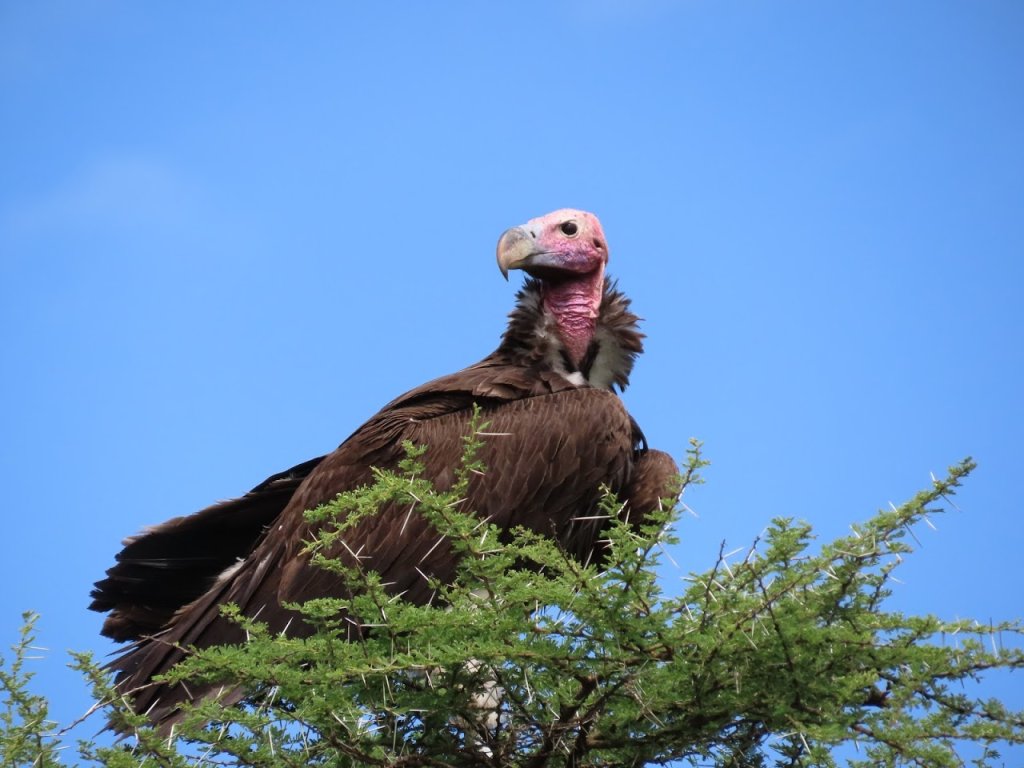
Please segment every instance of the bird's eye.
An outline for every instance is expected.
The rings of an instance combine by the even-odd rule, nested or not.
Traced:
[[[560,229],[563,234],[569,237],[575,237],[579,231],[578,225],[573,221],[568,221],[560,224]]]

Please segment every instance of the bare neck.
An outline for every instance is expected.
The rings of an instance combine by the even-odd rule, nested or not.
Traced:
[[[572,280],[542,283],[541,294],[544,308],[553,317],[564,348],[574,365],[578,367],[582,362],[593,339],[602,301],[604,280],[603,269],[598,269],[591,273]]]
[[[638,328],[639,319],[630,309],[630,300],[613,285],[599,277],[596,316],[589,320],[588,302],[579,300],[580,288],[555,290],[555,308],[549,308],[546,297],[551,291],[538,279],[530,278],[519,293],[499,348],[487,359],[513,360],[522,365],[539,364],[567,377],[582,377],[589,385],[603,389],[627,387],[635,358],[643,351],[642,336]],[[563,337],[563,326],[569,329],[567,335],[574,339],[576,352],[571,351]],[[580,361],[566,359],[578,354],[583,339],[590,339]],[[555,314],[560,309],[561,319]]]

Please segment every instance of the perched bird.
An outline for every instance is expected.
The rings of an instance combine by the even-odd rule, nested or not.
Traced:
[[[243,631],[220,614],[221,605],[230,602],[276,631],[300,637],[312,629],[281,604],[340,593],[339,577],[310,564],[302,549],[314,532],[302,513],[373,480],[371,467],[392,468],[405,456],[403,441],[425,446],[425,475],[442,491],[453,484],[475,403],[489,426],[480,455],[488,472],[471,480],[465,508],[505,529],[520,525],[551,536],[581,562],[592,558],[600,544],[602,522],[594,515],[605,484],[618,493],[633,521],[652,511],[669,491],[678,468],[667,454],[650,449],[614,389],[624,389],[643,341],[627,299],[605,276],[609,248],[597,217],[565,208],[506,231],[498,241],[497,258],[501,273],[522,269],[527,275],[498,348],[478,363],[407,392],[382,408],[333,452],[270,477],[243,496],[164,523],[126,540],[113,566],[93,590],[91,609],[109,613],[101,631],[110,639],[133,642],[111,664],[119,689],[131,695],[134,707],[162,728],[174,723],[179,702],[213,695],[213,688],[174,686],[150,682],[181,659],[188,649],[242,642]],[[362,568],[379,572],[391,591],[421,605],[432,598],[428,577],[450,582],[456,571],[455,555],[425,520],[389,504],[347,531],[344,543],[326,555],[343,559],[359,551]],[[241,692],[227,692],[225,701],[239,701]]]

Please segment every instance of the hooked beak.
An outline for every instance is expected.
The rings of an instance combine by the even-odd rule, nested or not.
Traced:
[[[559,267],[558,255],[542,249],[535,239],[535,235],[524,226],[509,228],[504,232],[499,240],[497,248],[497,262],[503,276],[508,281],[508,271],[515,269],[527,269],[531,267]]]
[[[526,265],[532,255],[538,250],[534,237],[523,227],[514,227],[505,231],[499,239],[497,247],[497,260],[499,268],[504,278],[508,281],[508,272],[513,269],[519,269]]]

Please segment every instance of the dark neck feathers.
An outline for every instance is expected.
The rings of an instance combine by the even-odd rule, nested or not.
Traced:
[[[545,301],[542,281],[529,277],[520,291],[497,353],[519,364],[546,368],[558,372],[577,385],[588,385],[598,388],[623,390],[627,386],[635,359],[643,350],[643,334],[638,331],[639,318],[629,310],[630,301],[608,278],[604,279],[603,293],[590,336],[582,349],[573,347],[573,340],[567,345],[561,330],[557,310]]]

